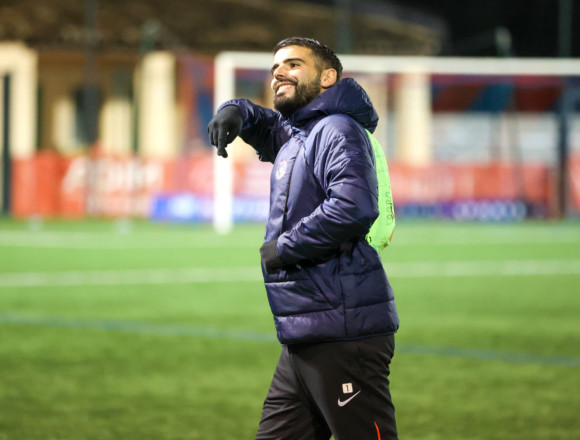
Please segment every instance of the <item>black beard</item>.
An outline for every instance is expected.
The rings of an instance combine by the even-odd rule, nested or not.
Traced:
[[[274,108],[282,114],[286,118],[290,117],[293,113],[313,101],[320,93],[321,89],[320,74],[310,83],[295,83],[295,94],[292,98],[274,96]]]

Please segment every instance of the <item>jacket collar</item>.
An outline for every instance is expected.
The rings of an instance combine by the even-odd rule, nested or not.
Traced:
[[[299,127],[307,125],[311,121],[320,119],[322,117],[334,114],[341,114],[348,115],[370,132],[374,132],[378,122],[378,116],[367,94],[361,86],[353,78],[345,78],[324,92],[304,107],[298,110],[287,119],[290,125]]]

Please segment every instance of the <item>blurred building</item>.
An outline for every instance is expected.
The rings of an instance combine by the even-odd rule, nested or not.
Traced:
[[[339,54],[368,55],[434,55],[440,52],[446,29],[440,20],[389,1],[369,0],[300,1],[233,0],[4,0],[0,5],[0,210],[15,216],[150,216],[157,219],[212,220],[214,154],[208,144],[206,127],[214,111],[214,58],[221,51],[248,51],[269,53],[276,42],[290,35],[311,36],[335,48]],[[471,219],[542,217],[552,209],[557,158],[558,110],[567,88],[553,61],[531,60],[538,74],[530,76],[518,59],[451,59],[412,57],[353,58],[350,71],[368,92],[382,121],[375,134],[387,151],[398,215]],[[254,160],[252,150],[247,148],[250,158],[232,154],[237,220],[256,220],[267,212],[269,167]],[[235,70],[235,94],[267,106],[271,104],[268,65],[261,61]],[[569,183],[576,212],[580,212],[580,155],[570,161]],[[571,150],[580,152],[580,103],[571,103]],[[580,69],[572,60],[559,63],[573,77]],[[443,61],[448,67],[438,72],[421,63]],[[506,73],[517,64],[523,76]]]
[[[101,51],[151,49],[190,50],[212,56],[222,50],[253,51],[270,51],[274,43],[290,35],[311,36],[335,48],[347,33],[351,42],[350,52],[359,54],[392,55],[435,54],[439,51],[442,25],[435,19],[425,20],[412,11],[399,7],[370,8],[370,0],[348,1],[335,1],[335,7],[296,1],[268,0],[84,0],[55,0],[48,2],[37,0],[4,0],[0,6],[0,40],[17,40],[39,49],[57,49],[83,50],[88,32]],[[96,29],[86,30],[91,13],[91,4],[95,5]]]
[[[270,51],[274,43],[289,35],[307,35],[332,45],[348,45],[350,52],[360,54],[435,54],[440,46],[439,29],[396,16],[351,12],[327,6],[295,2],[256,0],[166,0],[115,1],[111,0],[56,0],[49,2],[38,0],[5,0],[0,7],[0,41],[23,43],[21,55],[28,59],[31,71],[25,75],[37,77],[38,91],[34,93],[40,109],[35,112],[36,103],[30,102],[31,121],[37,130],[28,142],[32,145],[17,147],[20,132],[11,133],[17,148],[54,150],[70,155],[98,142],[106,152],[128,153],[134,150],[172,156],[180,147],[177,139],[159,139],[151,125],[156,123],[167,138],[169,128],[176,128],[178,85],[176,81],[179,56],[188,53],[211,56],[223,50]],[[14,76],[11,83],[12,89],[22,83]],[[158,144],[153,152],[146,142]],[[2,73],[11,74],[9,65]],[[17,46],[10,45],[11,53]]]
[[[136,157],[166,160],[208,147],[205,126],[213,110],[213,56],[222,51],[270,51],[276,42],[290,35],[310,36],[342,50],[357,54],[428,55],[437,53],[440,46],[440,27],[414,20],[397,13],[380,13],[338,1],[333,6],[274,0],[56,0],[5,0],[0,5],[0,132],[4,154],[1,171],[2,212],[29,212],[40,202],[51,205],[42,211],[62,210],[60,198],[39,196],[27,206],[17,205],[24,195],[41,192],[48,186],[60,185],[58,176],[43,182],[42,176],[53,174],[63,167],[45,159],[49,156],[79,161],[83,156]],[[90,186],[89,170],[77,166],[84,171],[76,174]],[[42,166],[54,169],[49,174],[38,170]],[[64,182],[75,166],[68,164]],[[143,172],[144,176],[161,175],[157,172]]]

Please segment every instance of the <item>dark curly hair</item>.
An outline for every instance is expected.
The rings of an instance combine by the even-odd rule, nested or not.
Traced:
[[[274,54],[284,47],[291,46],[302,46],[311,49],[320,71],[329,68],[336,70],[337,74],[337,82],[341,77],[343,68],[341,62],[332,49],[316,40],[303,37],[289,37],[277,43],[273,50]]]

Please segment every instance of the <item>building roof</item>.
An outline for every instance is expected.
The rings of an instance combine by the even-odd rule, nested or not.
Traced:
[[[4,0],[0,6],[0,40],[22,41],[37,49],[65,49],[82,50],[87,41],[100,50],[146,50],[153,49],[186,50],[211,55],[224,50],[270,51],[276,42],[289,36],[308,36],[319,40],[338,50],[337,43],[345,34],[351,37],[350,53],[386,55],[430,55],[438,53],[441,43],[440,31],[435,27],[401,18],[395,15],[371,13],[361,10],[350,13],[350,26],[337,26],[342,16],[333,8],[325,5],[276,0],[25,0]],[[85,7],[96,4],[96,25],[93,32],[85,23]]]

